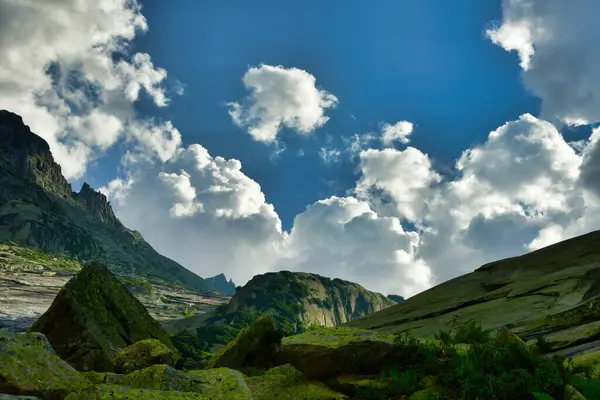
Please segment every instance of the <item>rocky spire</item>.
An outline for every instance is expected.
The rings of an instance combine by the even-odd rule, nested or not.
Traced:
[[[20,116],[5,110],[0,110],[0,159],[22,176],[36,183],[48,192],[66,198],[71,196],[71,186],[63,176],[61,168],[54,160],[48,144],[45,140],[31,132],[30,128],[25,124]]]
[[[111,206],[105,195],[91,188],[88,183],[84,183],[80,191],[78,193],[73,191],[73,197],[77,202],[83,206],[88,213],[103,222],[114,225],[118,223]]]

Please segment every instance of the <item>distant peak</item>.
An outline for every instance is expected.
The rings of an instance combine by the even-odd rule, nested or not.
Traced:
[[[114,224],[118,223],[111,206],[108,200],[104,194],[95,190],[85,181],[78,193],[73,193],[73,198],[87,210],[91,214],[95,217],[106,223]]]

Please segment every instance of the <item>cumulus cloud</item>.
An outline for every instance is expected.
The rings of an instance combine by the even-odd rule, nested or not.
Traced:
[[[413,123],[406,121],[400,121],[392,125],[387,123],[383,125],[382,129],[382,133],[381,140],[385,146],[390,146],[394,141],[398,141],[401,143],[406,144],[410,141],[409,137],[413,131]]]
[[[157,106],[166,106],[168,99],[164,84],[167,74],[165,70],[154,66],[148,53],[128,54],[128,44],[138,33],[147,31],[148,27],[137,0],[114,0],[103,2],[67,0],[63,1],[24,1],[0,0],[0,57],[3,61],[0,70],[0,107],[20,114],[35,131],[46,140],[68,179],[84,175],[88,162],[123,138],[146,138],[157,133],[148,123],[141,124],[133,115],[132,102],[138,100],[143,89]],[[156,152],[161,152],[162,140],[145,140],[146,146],[158,145]],[[142,126],[151,131],[146,134],[139,132]]]
[[[491,40],[508,51],[516,51],[519,56],[525,85],[543,100],[542,117],[552,122],[557,121],[567,124],[580,125],[600,121],[600,46],[600,26],[597,22],[597,17],[600,13],[600,3],[595,0],[564,1],[560,0],[502,0],[503,16],[502,23],[486,32]]]
[[[440,181],[441,177],[431,168],[431,163],[428,157],[416,148],[409,147],[402,151],[387,149],[380,150],[370,149],[360,152],[360,168],[362,175],[356,186],[356,193],[361,198],[369,198],[373,201],[377,200],[378,205],[377,209],[382,210],[381,200],[390,199],[396,210],[398,216],[404,220],[413,221],[419,220],[427,208],[427,201],[432,185]],[[386,194],[388,196],[370,196],[373,192]]]
[[[229,103],[229,113],[233,121],[237,125],[248,129],[248,133],[257,141],[266,142],[274,142],[282,128],[288,128],[305,135],[324,125],[330,119],[325,114],[326,110],[337,106],[338,100],[334,95],[316,87],[316,77],[301,69],[261,64],[259,67],[251,67],[243,77],[244,86],[251,92],[248,97],[238,102]]]

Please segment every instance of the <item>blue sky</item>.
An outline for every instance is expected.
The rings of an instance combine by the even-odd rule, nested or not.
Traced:
[[[0,107],[17,113],[48,143],[65,176],[77,190],[85,180],[106,194],[121,222],[139,231],[154,248],[203,277],[223,273],[240,285],[259,273],[281,270],[312,272],[357,282],[372,290],[409,296],[495,260],[528,252],[600,228],[600,46],[600,3],[596,0],[462,0],[380,1],[376,4],[356,1],[303,2],[179,1],[112,0],[113,8],[93,0],[65,0],[58,3],[0,1],[0,60]]]
[[[540,102],[522,86],[516,54],[507,53],[484,36],[485,29],[502,18],[499,2],[464,0],[452,3],[438,0],[418,1],[380,1],[375,8],[362,1],[301,2],[260,1],[249,7],[247,2],[230,0],[215,2],[184,0],[176,3],[141,1],[150,31],[135,41],[134,50],[151,54],[154,64],[166,68],[170,77],[184,83],[185,95],[174,96],[169,108],[159,109],[149,102],[140,104],[139,112],[171,120],[182,133],[185,144],[200,143],[213,154],[241,160],[246,174],[260,183],[268,201],[275,205],[286,229],[291,228],[294,217],[315,201],[331,195],[343,195],[356,182],[356,170],[350,160],[328,165],[319,158],[319,150],[329,137],[339,146],[341,137],[378,130],[380,123],[407,120],[416,124],[411,143],[443,166],[452,165],[468,145],[485,140],[490,131],[526,112],[538,115]],[[224,104],[247,95],[241,80],[249,66],[257,66],[262,63],[303,69],[317,77],[316,84],[339,97],[339,107],[328,113],[330,121],[307,138],[288,132],[283,137],[286,149],[275,162],[269,157],[274,148],[256,142],[241,129],[233,125]],[[107,171],[94,174],[94,178],[112,179],[118,159],[103,162]],[[296,156],[299,149],[304,151],[305,157]]]

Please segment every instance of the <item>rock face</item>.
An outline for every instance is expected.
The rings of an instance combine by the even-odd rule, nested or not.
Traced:
[[[300,324],[332,327],[386,308],[397,303],[381,294],[369,291],[358,284],[338,279],[331,279],[314,274],[296,272],[283,271],[255,276],[231,298],[227,312],[232,313],[242,311],[254,310],[260,314],[271,312],[287,317],[293,329]]]
[[[206,283],[211,287],[227,295],[234,295],[236,292],[236,287],[234,283],[231,279],[228,281],[225,276],[222,272],[221,274],[209,278],[205,278]]]
[[[281,345],[281,354],[283,361],[290,363],[310,379],[323,379],[335,376],[337,373],[344,372],[351,366],[358,371],[368,368],[372,368],[385,358],[393,349],[393,335],[344,327],[328,328],[322,327],[300,334],[283,338]]]
[[[526,342],[535,342],[539,336],[546,340],[550,350],[560,355],[573,356],[600,348],[597,331],[600,326],[600,231],[596,231],[524,255],[487,264],[470,273],[451,280],[412,297],[399,304],[368,316],[351,321],[345,326],[395,333],[403,331],[422,337],[432,336],[440,330],[469,321],[477,321],[485,329],[496,330],[505,326]]]
[[[114,360],[116,371],[120,373],[128,373],[148,367],[157,364],[163,364],[175,367],[178,360],[178,354],[159,340],[153,339],[146,339],[135,343],[119,351]]]
[[[0,109],[0,241],[11,241],[48,252],[75,257],[84,262],[93,260],[105,263],[113,271],[122,275],[141,276],[159,281],[176,282],[185,287],[199,290],[208,288],[204,280],[175,262],[157,253],[139,234],[124,227],[115,216],[109,203],[104,195],[93,190],[88,184],[84,184],[80,192],[72,192],[71,186],[63,176],[59,165],[54,161],[48,144],[25,125],[21,116]]]
[[[16,334],[0,333],[0,393],[20,395],[31,395],[38,396],[43,399],[62,399],[70,392],[87,388],[93,385],[67,363],[59,358],[54,352],[44,336],[39,334]]]
[[[172,348],[173,346],[166,332],[149,314],[142,304],[130,294],[127,290],[107,268],[98,264],[91,264],[86,266],[60,290],[50,308],[33,325],[29,331],[44,333],[59,356],[77,369],[83,371],[113,372],[115,368],[114,359],[117,351],[144,339],[156,339]]]

